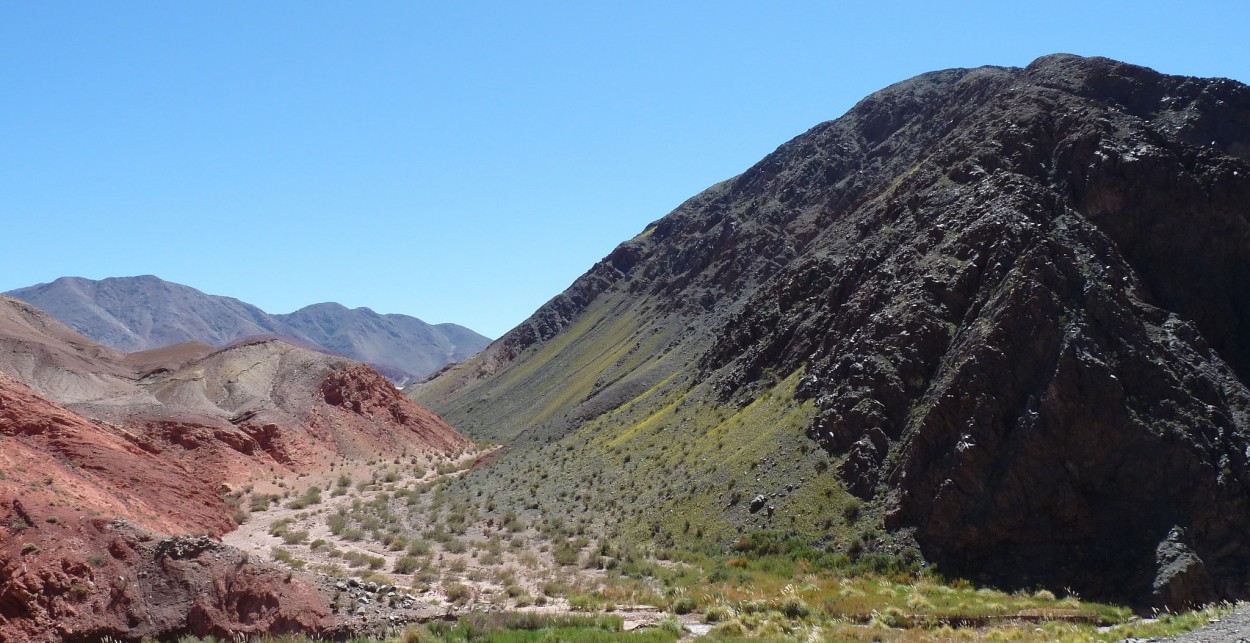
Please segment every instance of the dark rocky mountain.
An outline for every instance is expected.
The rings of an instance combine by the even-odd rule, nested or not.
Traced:
[[[696,196],[619,247],[536,313],[478,355],[409,391],[465,433],[512,443],[490,476],[533,471],[558,454],[564,474],[539,480],[517,493],[592,501],[597,482],[620,479],[620,527],[661,543],[709,539],[723,545],[751,530],[781,530],[837,552],[917,554],[944,573],[1011,587],[1073,588],[1084,596],[1171,606],[1250,594],[1250,224],[1250,88],[1236,81],[1171,76],[1107,59],[1054,54],[1023,68],[952,69],[921,75],[870,95],[843,116],[801,134],[743,173]]]
[[[334,303],[315,304],[288,314],[271,314],[233,298],[212,295],[149,275],[95,280],[67,276],[49,283],[13,290],[6,294],[33,304],[87,337],[121,351],[140,351],[194,340],[221,347],[240,339],[260,335],[283,336],[310,343],[336,353],[377,366],[385,375],[402,384],[433,372],[448,363],[466,359],[488,345],[489,339],[457,324],[428,324],[414,317],[394,314],[380,315],[367,308],[350,309]]]

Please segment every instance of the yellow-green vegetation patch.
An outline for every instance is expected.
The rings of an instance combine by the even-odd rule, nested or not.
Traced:
[[[656,394],[668,380],[629,403],[590,422],[571,438],[587,445],[580,453],[596,446],[612,456],[602,456],[621,469],[622,489],[631,499],[631,509],[641,508],[634,497],[642,490],[652,498],[625,528],[639,538],[658,538],[661,545],[705,539],[722,540],[736,534],[738,526],[753,525],[757,528],[786,528],[811,539],[844,536],[846,506],[855,503],[829,469],[830,459],[803,434],[816,412],[813,403],[796,401],[793,394],[802,373],[794,372],[741,408],[713,401],[705,388]],[[765,506],[751,508],[757,496],[766,497]]]

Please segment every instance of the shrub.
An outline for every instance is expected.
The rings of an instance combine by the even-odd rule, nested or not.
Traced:
[[[304,494],[288,503],[286,506],[292,509],[303,509],[311,505],[322,503],[321,492],[319,487],[315,486],[311,486]]]
[[[461,605],[466,603],[472,598],[472,590],[466,585],[459,583],[451,583],[445,589],[447,600],[453,603]]]
[[[410,556],[403,556],[397,560],[393,568],[393,571],[398,574],[412,574],[419,566],[419,561],[416,557]]]
[[[279,499],[280,496],[268,494],[255,494],[250,498],[249,505],[250,512],[262,512],[268,510],[271,504]]]

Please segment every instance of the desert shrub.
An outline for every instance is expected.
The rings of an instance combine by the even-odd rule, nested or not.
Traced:
[[[303,509],[322,502],[321,493],[321,489],[314,485],[307,490],[302,495],[288,503],[286,506],[292,509]]]
[[[268,510],[271,504],[279,499],[279,496],[271,494],[255,494],[250,497],[249,504],[249,508],[251,512],[262,512]]]
[[[577,564],[579,557],[579,550],[573,547],[571,543],[565,542],[557,545],[553,553],[554,560],[557,565],[564,566],[571,566]]]
[[[445,589],[447,600],[456,604],[463,604],[468,602],[472,596],[472,591],[468,586],[461,583],[450,583]]]
[[[400,574],[410,574],[416,570],[419,566],[419,560],[413,556],[403,556],[397,560],[393,568],[393,572]]]
[[[548,581],[543,584],[542,588],[542,593],[546,596],[555,598],[566,595],[571,590],[566,584],[555,581]]]

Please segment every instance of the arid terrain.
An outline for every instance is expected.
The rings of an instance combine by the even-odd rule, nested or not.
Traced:
[[[192,341],[129,354],[91,341],[27,302],[0,296],[0,637],[4,640],[580,640],[952,640],[1111,641],[1168,637],[1216,622],[1210,636],[1236,634],[1250,590],[1250,122],[1250,87],[1232,81],[1167,75],[1108,59],[1053,54],[1022,68],[987,67],[930,72],[875,92],[838,119],[816,125],[737,176],[708,188],[626,241],[522,323],[479,353],[401,391],[369,365],[265,334],[221,347]]]

